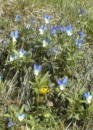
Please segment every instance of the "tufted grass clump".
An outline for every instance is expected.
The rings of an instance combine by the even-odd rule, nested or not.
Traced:
[[[10,1],[6,0],[1,2],[0,21],[0,123],[1,121],[0,128],[5,130],[9,129],[18,130],[35,130],[39,129],[54,130],[92,130],[93,116],[93,91],[92,84],[93,74],[92,68],[93,58],[92,41],[93,29],[92,31],[93,23],[91,1],[88,4],[86,1],[82,0],[77,1],[73,0],[44,0],[46,1],[40,0],[41,1],[33,0],[18,0]]]

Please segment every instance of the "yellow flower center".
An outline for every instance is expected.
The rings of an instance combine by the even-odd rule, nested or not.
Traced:
[[[47,88],[41,88],[40,91],[40,93],[45,95],[46,94],[50,92],[51,91]]]

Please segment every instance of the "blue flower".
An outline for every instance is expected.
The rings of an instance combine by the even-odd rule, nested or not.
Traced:
[[[75,41],[76,45],[80,48],[84,42],[82,39],[76,39]]]
[[[47,53],[48,56],[53,55],[55,55],[54,59],[55,57],[55,60],[58,54],[59,56],[62,52],[62,50],[61,46],[57,46],[59,45],[53,47],[53,48],[48,50]]]
[[[67,30],[66,31],[68,36],[71,36],[73,33],[73,27],[71,23],[67,28]]]
[[[85,33],[81,31],[82,32],[79,32],[80,39],[83,39],[87,36],[86,35]]]
[[[72,24],[68,24],[70,25],[66,27],[66,26],[63,27],[63,31],[67,33],[68,36],[71,36],[73,33],[73,28]]]
[[[10,56],[10,62],[13,61],[14,61],[22,57],[27,54],[27,50],[26,52],[22,47],[20,50],[15,52],[15,54],[11,55]]]
[[[31,25],[29,24],[25,24],[25,28],[29,30],[30,28],[31,30]]]
[[[22,47],[19,52],[19,57],[23,57],[26,53],[27,55],[27,51],[25,51]]]
[[[42,70],[42,65],[40,65],[34,64],[34,74],[37,76]]]
[[[19,57],[17,55],[10,55],[10,62],[15,60]]]
[[[42,25],[39,29],[39,31],[41,35],[44,34],[44,30],[45,31],[49,28],[46,26]]]
[[[26,116],[26,114],[22,113],[18,114],[17,115],[17,116],[19,120],[20,121],[24,120],[24,119]]]
[[[66,88],[63,86],[66,86],[68,82],[69,78],[68,80],[68,77],[64,77],[64,79],[62,80],[57,80],[57,82],[61,90],[64,90]]]
[[[82,8],[81,9],[80,7],[79,12],[81,15],[86,15],[86,11]]]
[[[67,85],[68,81],[68,77],[64,77],[64,79],[62,80],[58,80],[58,84],[61,85]]]
[[[52,26],[50,27],[51,33],[53,36],[56,36],[57,32],[56,27],[54,26]]]
[[[79,31],[79,38],[75,40],[76,45],[80,48],[84,42],[84,37],[85,39],[86,35],[85,33],[81,31],[80,33]]]
[[[63,29],[62,25],[57,25],[59,26],[52,26],[50,27],[51,33],[53,36],[57,36],[55,35],[60,32],[60,33],[64,31],[64,27]]]
[[[21,20],[21,16],[20,15],[16,15],[15,20],[17,22],[19,22]]]
[[[57,27],[56,25],[56,31],[61,32],[65,31],[63,30],[65,29],[61,26],[63,25],[58,25]]]
[[[54,17],[53,16],[45,15],[44,18],[46,18],[50,20]]]
[[[13,124],[12,119],[9,119],[8,124],[7,123],[8,128],[13,127],[14,126],[14,122]]]
[[[48,38],[47,40],[43,40],[43,47],[47,47],[50,43],[51,42]]]
[[[89,103],[90,104],[92,100],[92,94],[91,96],[90,92],[85,92],[87,93],[83,93],[85,94],[83,95],[87,101],[87,103]]]
[[[13,30],[10,34],[10,37],[13,38],[18,39],[20,36],[20,34],[18,30],[14,31]]]
[[[45,14],[44,19],[46,24],[50,23],[50,20],[54,17],[46,15]]]
[[[63,26],[63,31],[66,32],[67,31],[67,27],[65,26]]]
[[[52,48],[52,52],[55,54],[61,54],[62,53],[62,49],[58,47],[56,47],[56,46]]]

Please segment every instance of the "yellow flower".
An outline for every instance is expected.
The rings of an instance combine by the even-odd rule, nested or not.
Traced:
[[[47,88],[41,88],[40,90],[40,94],[43,94],[44,95],[50,92],[51,91]]]

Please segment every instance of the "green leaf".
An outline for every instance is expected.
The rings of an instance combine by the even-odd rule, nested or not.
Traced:
[[[42,79],[41,77],[40,84],[41,86],[42,84],[47,82],[48,80],[49,73],[47,72],[43,77]]]

